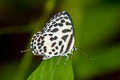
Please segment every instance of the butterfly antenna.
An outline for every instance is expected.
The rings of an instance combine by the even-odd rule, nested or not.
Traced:
[[[81,50],[82,54],[87,57],[88,57],[89,60],[93,60],[93,57],[90,56],[85,52]]]
[[[21,53],[25,53],[30,51],[30,49],[26,49],[28,50],[21,50]]]

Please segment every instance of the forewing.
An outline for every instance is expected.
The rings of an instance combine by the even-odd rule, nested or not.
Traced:
[[[72,49],[74,45],[74,32],[73,23],[71,18],[69,14],[65,11],[61,12],[60,12],[50,19],[50,20],[46,25],[43,30],[44,30],[44,32],[48,34],[52,34],[52,37],[48,36],[47,38],[46,36],[46,40],[45,45],[49,47],[49,49],[47,53],[44,54],[51,56],[55,56],[62,55],[72,50]],[[55,44],[52,48],[51,46],[55,43]],[[55,50],[54,52],[52,51],[54,48]],[[56,48],[57,46],[57,50]]]
[[[52,17],[46,24],[44,28],[43,27],[42,31],[47,32],[52,32],[50,31],[54,32],[51,30],[57,27],[59,27],[59,28],[63,26],[68,26],[69,25],[70,27],[70,24],[73,29],[73,23],[71,18],[69,14],[65,11],[61,12],[60,12]],[[63,25],[64,22],[66,25]],[[67,23],[67,21],[68,21],[68,22]]]

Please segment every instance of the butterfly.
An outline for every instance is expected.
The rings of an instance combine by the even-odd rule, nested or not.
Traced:
[[[32,51],[33,54],[35,55],[39,55],[43,56],[43,60],[45,60],[51,58],[55,56],[64,56],[69,57],[68,54],[73,54],[71,53],[77,49],[74,46],[75,41],[74,30],[73,23],[71,18],[68,12],[64,11],[62,12],[60,12],[53,16],[46,24],[42,30],[33,35],[30,45],[30,47]]]

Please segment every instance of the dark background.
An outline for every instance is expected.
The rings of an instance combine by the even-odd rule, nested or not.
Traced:
[[[66,11],[70,14],[72,18],[74,23],[75,33],[75,37],[76,41],[75,44],[78,49],[74,54],[73,57],[73,67],[75,80],[120,80],[120,1],[118,0],[58,0],[25,0],[1,0],[0,3],[0,76],[1,80],[22,80],[26,79],[33,70],[40,64],[41,60],[42,57],[38,56],[31,56],[32,54],[30,51],[29,54],[30,56],[26,55],[29,53],[23,54],[25,53],[20,53],[20,51],[29,48],[29,45],[32,35],[43,28],[45,24],[50,18],[52,16],[57,13],[61,11]],[[83,52],[82,51],[93,57],[93,60],[91,61],[85,56],[81,54]]]

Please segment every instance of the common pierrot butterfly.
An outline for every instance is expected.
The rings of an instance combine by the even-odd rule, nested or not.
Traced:
[[[74,29],[72,20],[69,14],[65,11],[61,12],[60,12],[51,18],[42,30],[33,35],[32,40],[30,46],[31,50],[32,48],[32,53],[35,55],[40,55],[44,56],[43,59],[44,60],[51,58],[55,56],[67,56],[68,58],[68,54],[72,54],[72,50],[73,51],[75,50],[74,43],[75,42]]]

